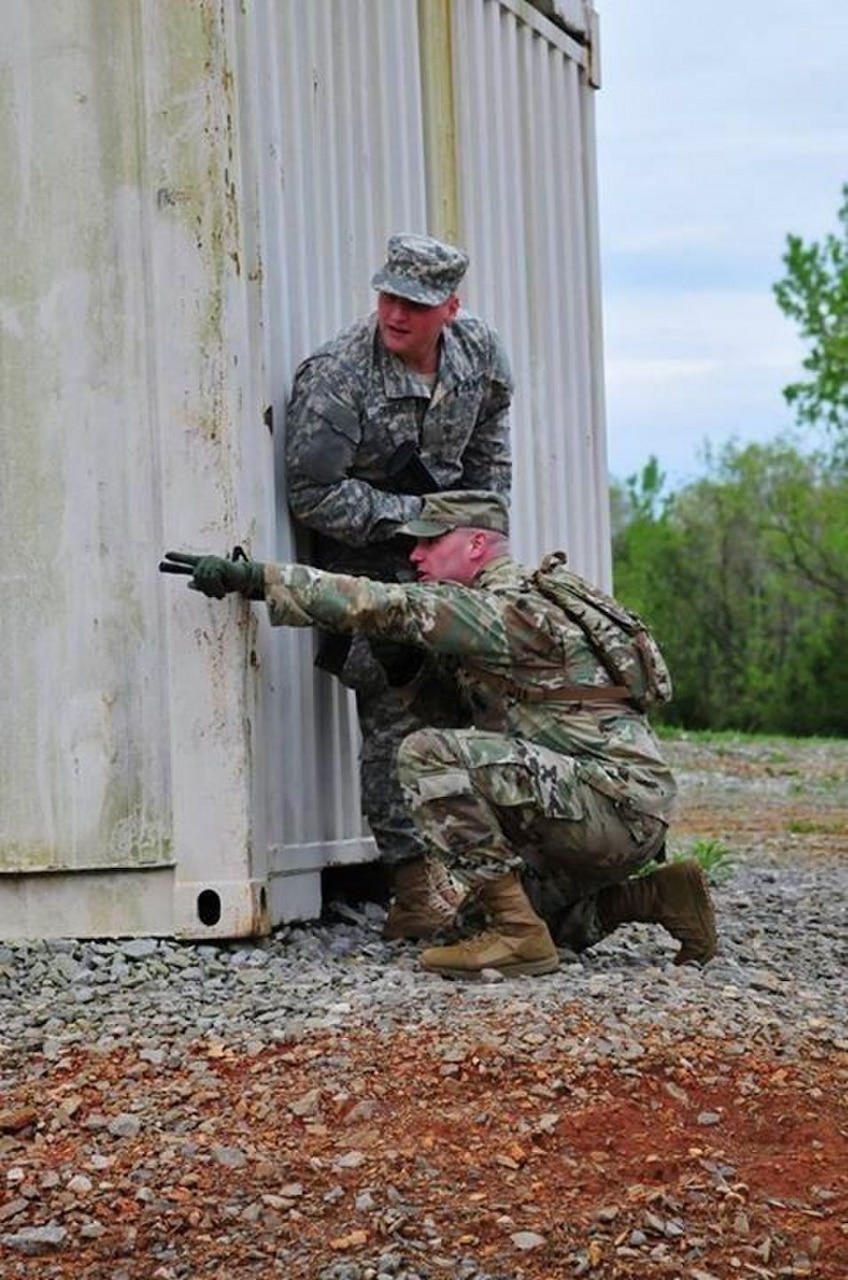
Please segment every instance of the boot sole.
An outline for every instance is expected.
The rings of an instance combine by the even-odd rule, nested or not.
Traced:
[[[518,961],[507,964],[486,966],[482,969],[469,969],[435,966],[431,967],[423,965],[426,971],[439,974],[444,977],[472,981],[480,981],[483,973],[487,971],[495,971],[507,978],[515,976],[541,976],[557,969],[560,962],[558,956],[542,960],[522,962]]]

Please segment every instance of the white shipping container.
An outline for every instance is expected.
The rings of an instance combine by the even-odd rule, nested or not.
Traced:
[[[368,284],[393,230],[428,231],[466,245],[473,257],[463,298],[501,331],[514,365],[515,548],[525,560],[565,544],[575,567],[607,585],[610,579],[592,98],[597,82],[597,31],[592,8],[574,0],[191,0],[6,0],[0,60],[0,122],[6,171],[0,243],[0,367],[5,634],[0,663],[7,708],[0,750],[0,937],[131,935],[240,937],[319,912],[322,867],[374,857],[374,846],[359,812],[356,723],[349,698],[332,678],[313,671],[313,635],[269,628],[263,606],[206,600],[156,570],[164,549],[226,552],[237,542],[259,560],[296,557],[296,538],[287,514],[281,465],[285,401],[298,360],[375,301]]]

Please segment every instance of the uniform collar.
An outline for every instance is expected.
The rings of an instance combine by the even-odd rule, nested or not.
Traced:
[[[510,555],[504,555],[492,560],[487,563],[474,580],[472,586],[477,587],[486,587],[494,580],[502,576],[505,570],[509,571],[515,567],[515,562]]]
[[[382,379],[386,396],[390,399],[414,397],[431,398],[420,375],[411,370],[397,357],[386,349],[378,335],[376,315],[372,318],[375,367]],[[432,397],[434,404],[453,388],[468,378],[474,370],[469,356],[453,332],[453,326],[449,326],[443,330],[441,338],[438,378]]]

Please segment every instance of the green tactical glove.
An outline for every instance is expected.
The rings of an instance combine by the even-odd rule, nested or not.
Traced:
[[[178,552],[167,552],[158,569],[165,573],[189,575],[193,578],[188,587],[220,600],[229,592],[238,592],[249,600],[261,600],[265,598],[264,563],[241,558],[228,559],[212,555],[202,556]]]

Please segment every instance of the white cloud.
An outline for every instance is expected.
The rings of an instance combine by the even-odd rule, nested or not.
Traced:
[[[700,470],[699,454],[706,442],[717,448],[731,439],[763,441],[785,433],[792,424],[781,389],[799,375],[803,350],[797,336],[768,297],[752,292],[681,292],[646,296],[617,296],[607,307],[605,376],[610,471],[617,478],[638,471],[653,453],[675,483],[690,478]]]
[[[723,9],[711,0],[595,0],[601,21],[603,83],[597,103],[605,359],[610,467],[619,476],[639,469],[653,452],[670,473],[690,476],[699,471],[698,452],[703,443],[773,439],[793,425],[781,389],[800,375],[804,349],[793,326],[780,312],[773,295],[789,233],[816,240],[835,230],[842,185],[848,178],[848,125],[845,90],[845,51],[848,47],[848,0],[820,0],[812,7],[789,0],[753,0]]]
[[[663,291],[650,294],[620,292],[607,301],[604,312],[604,324],[608,355],[607,368],[614,367],[617,360],[637,352],[647,359],[681,358],[698,362],[719,360],[723,364],[733,366],[755,364],[771,368],[796,368],[801,354],[801,346],[796,334],[769,294],[752,291],[716,290],[688,290],[670,285]]]
[[[632,357],[630,358],[615,358],[606,365],[607,386],[616,389],[626,387],[639,382],[654,384],[659,380],[688,379],[714,373],[720,367],[717,361],[704,359],[642,358]]]

